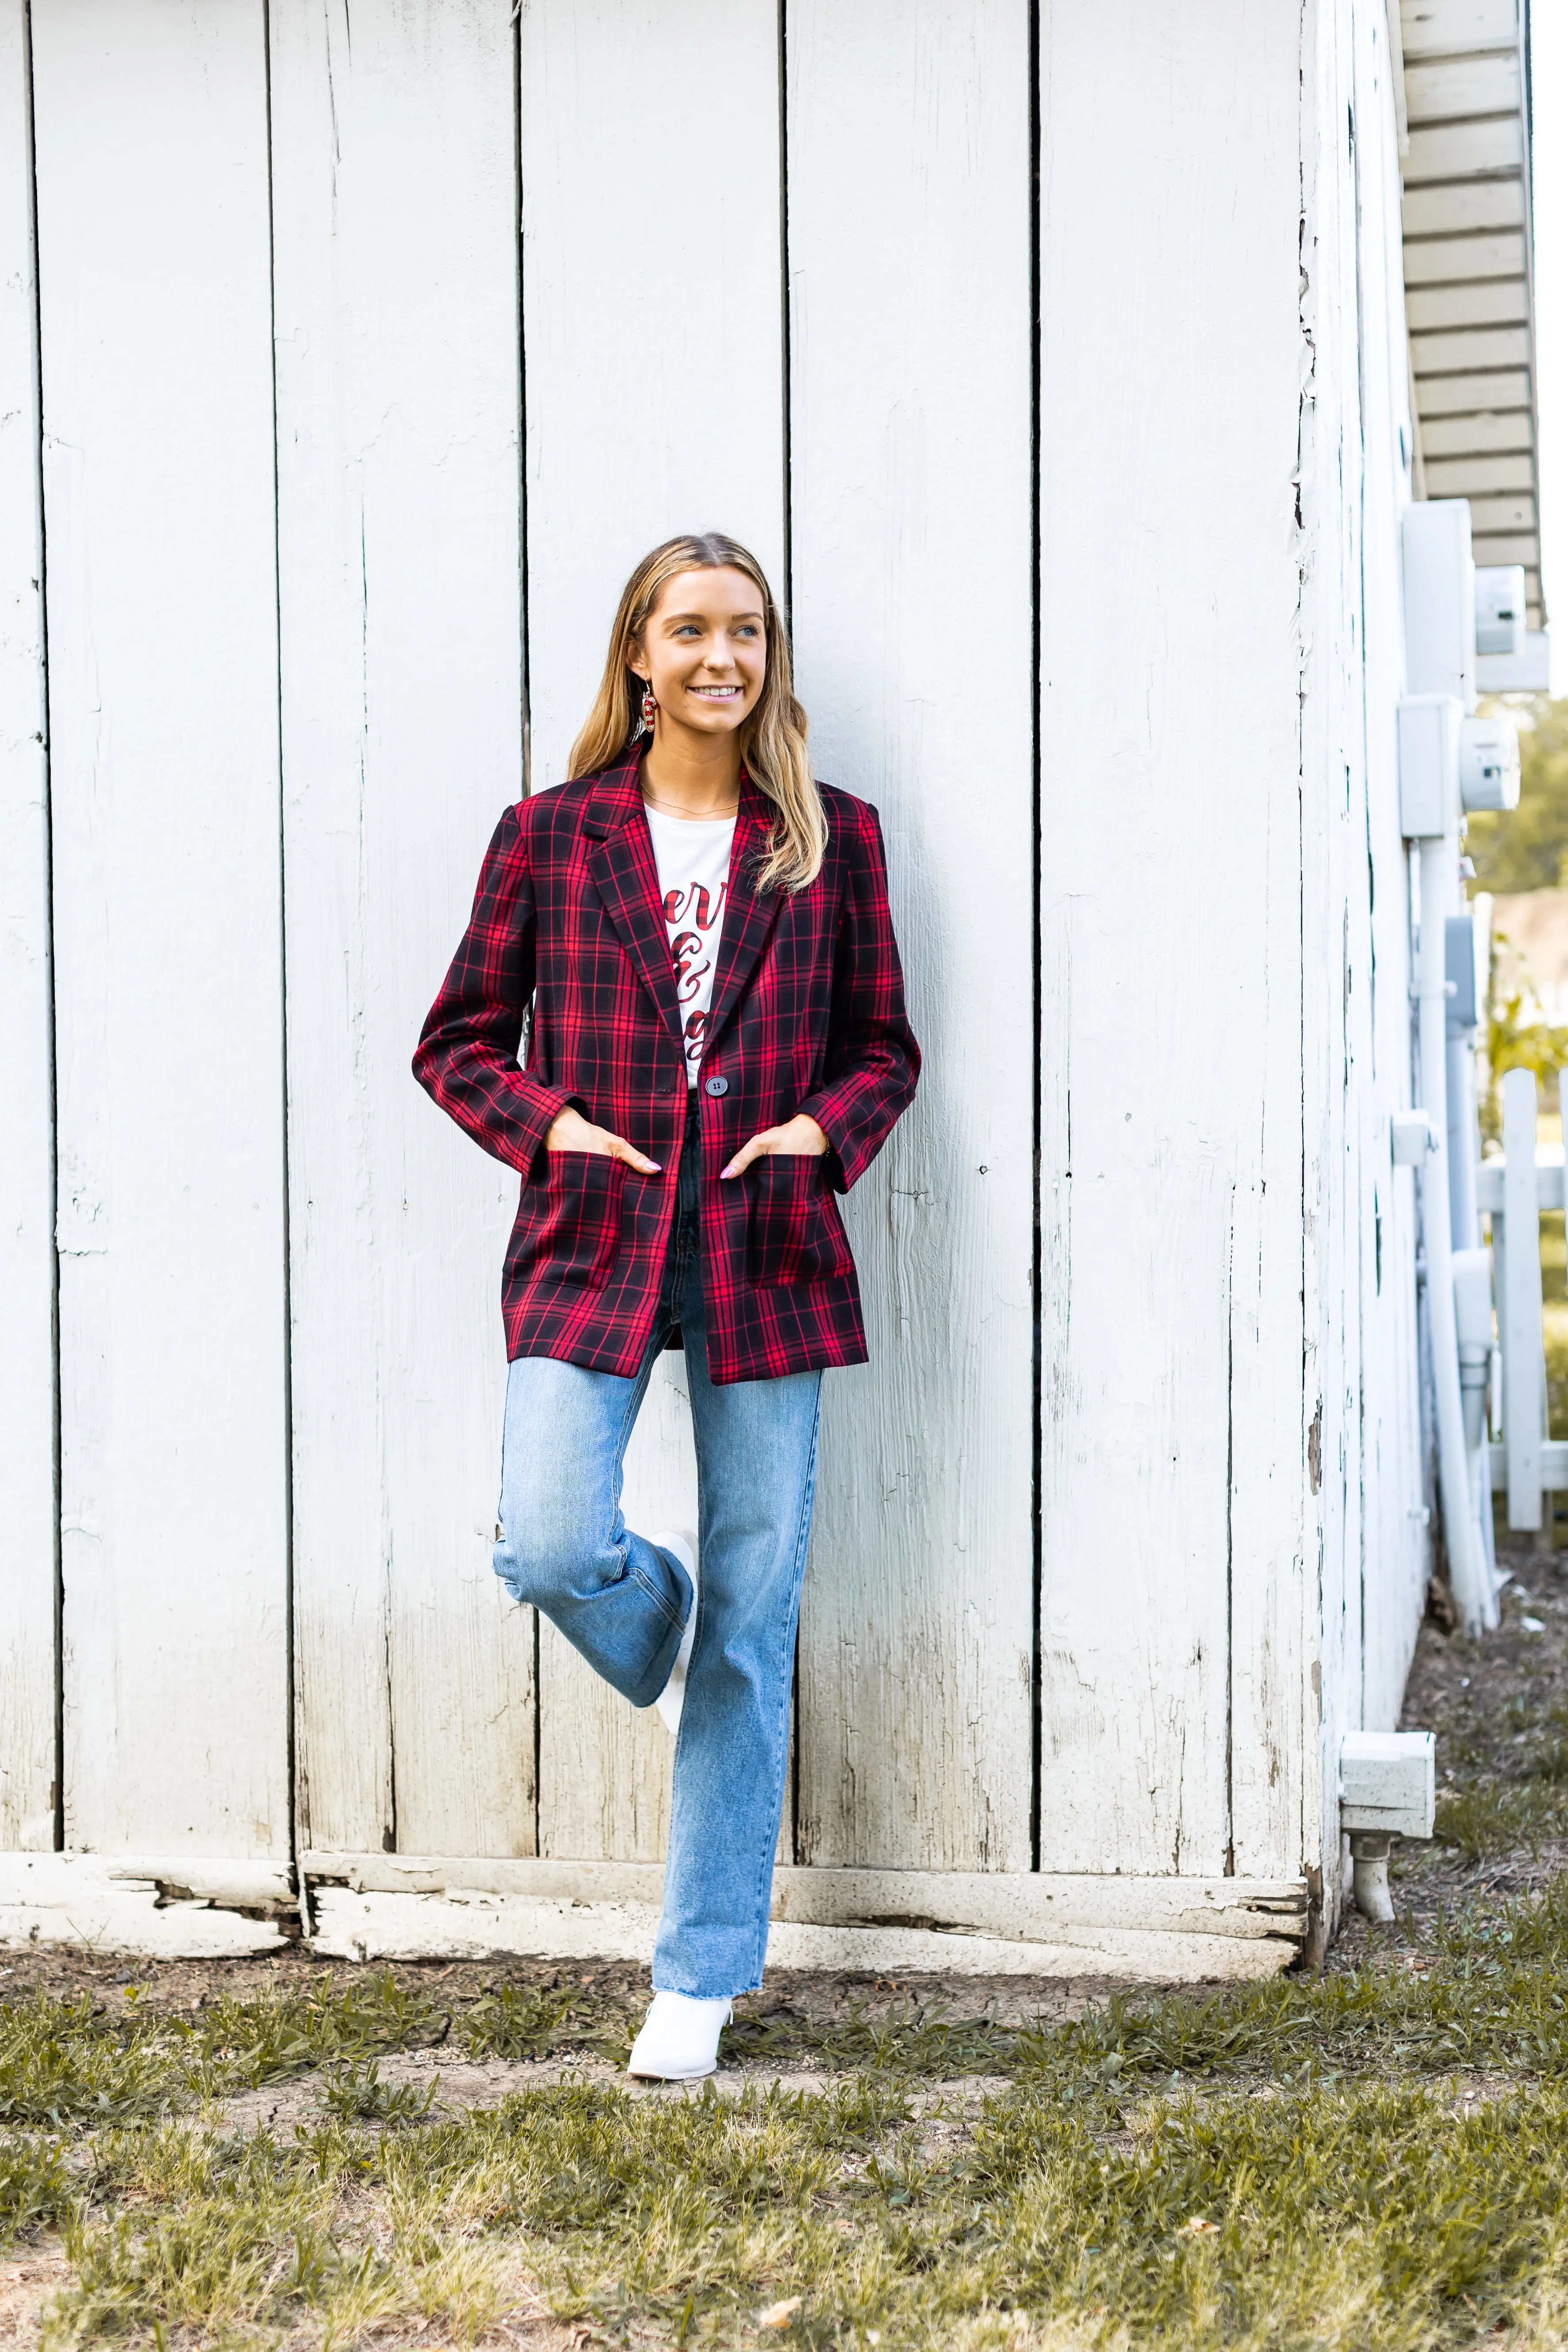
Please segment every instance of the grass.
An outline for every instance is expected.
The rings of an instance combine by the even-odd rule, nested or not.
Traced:
[[[298,1996],[222,2001],[195,2020],[110,2015],[82,2000],[14,2004],[0,2082],[58,2086],[50,2129],[0,2141],[0,2218],[11,2238],[55,2224],[73,2270],[48,2318],[45,2344],[309,2341],[336,2347],[389,2328],[476,2339],[520,2294],[599,2340],[704,2345],[757,2339],[763,2307],[801,2297],[775,2340],[846,2347],[1034,2344],[1354,2347],[1361,2352],[1471,2344],[1500,2322],[1518,2344],[1555,2341],[1552,2295],[1568,2296],[1568,1881],[1534,1896],[1471,1907],[1427,1938],[1418,1966],[1273,1980],[1198,1999],[1131,2000],[1052,2028],[951,2023],[917,2008],[851,2017],[815,2039],[805,2021],[742,2029],[756,2054],[838,2069],[818,2092],[765,2087],[666,2104],[572,2075],[468,2115],[433,2117],[430,2088],[384,2081],[376,2059],[342,2059],[344,2045],[394,2046],[452,2025],[392,1974]],[[225,2131],[202,2119],[214,2080],[249,2085],[310,2062],[302,2015],[321,2072],[323,2117],[288,2135]],[[538,2046],[584,2025],[581,1998],[557,1986],[481,1997],[465,2031],[470,2052],[493,2051],[501,2018]],[[956,2074],[990,2078],[990,2091],[945,2102],[926,2086]],[[78,2085],[72,2129],[58,2084]]]
[[[730,2059],[815,2080],[809,2091],[756,2080],[733,2095],[637,2098],[594,2063],[624,2059],[631,2014],[616,1989],[520,1967],[468,1991],[437,1970],[290,1971],[273,1987],[174,2006],[153,1982],[0,2003],[0,2244],[62,2247],[66,2271],[43,2318],[43,2352],[110,2346],[264,2347],[515,2341],[676,2347],[1012,2347],[1012,2352],[1467,2352],[1568,2347],[1568,1877],[1554,1874],[1552,1843],[1568,1821],[1568,1600],[1551,1564],[1529,1559],[1497,1643],[1424,1642],[1447,1772],[1437,1846],[1401,1859],[1402,1928],[1351,1937],[1333,1970],[1196,1994],[1120,1999],[1068,2022],[1008,2023],[886,1997],[743,2013],[726,2039]],[[480,2064],[555,2062],[525,2088],[456,2113],[441,2106],[434,2051]],[[237,2123],[232,2103],[294,2083],[296,2123]],[[1533,1641],[1520,1628],[1533,1610],[1551,1621]]]

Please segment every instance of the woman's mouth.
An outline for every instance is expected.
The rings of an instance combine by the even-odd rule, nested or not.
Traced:
[[[721,686],[689,686],[687,690],[704,698],[717,700],[738,698],[743,689],[738,685],[724,685]]]

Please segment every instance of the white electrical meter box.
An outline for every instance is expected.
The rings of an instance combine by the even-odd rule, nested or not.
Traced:
[[[1525,651],[1526,611],[1524,570],[1522,566],[1477,567],[1475,573],[1476,624],[1476,648],[1478,656],[1518,657]]]
[[[1526,629],[1522,650],[1517,656],[1477,655],[1477,687],[1482,694],[1510,691],[1550,692],[1552,684],[1551,642],[1548,633]]]
[[[1468,500],[1417,501],[1407,509],[1401,527],[1407,691],[1411,696],[1449,695],[1458,697],[1466,713],[1476,708],[1476,591]]]
[[[1509,713],[1493,716],[1467,718],[1459,730],[1459,777],[1461,803],[1466,812],[1516,810],[1519,804],[1521,785],[1520,751],[1516,721]]]
[[[1401,830],[1406,839],[1439,836],[1457,827],[1459,819],[1458,745],[1463,709],[1458,698],[1441,693],[1403,697],[1397,708],[1398,755]]]

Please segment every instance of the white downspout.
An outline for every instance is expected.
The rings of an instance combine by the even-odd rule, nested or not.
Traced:
[[[1454,909],[1458,853],[1457,825],[1443,832],[1419,835],[1420,918],[1417,963],[1418,1056],[1421,1104],[1430,1120],[1430,1142],[1421,1181],[1421,1204],[1443,1519],[1455,1601],[1468,1630],[1477,1633],[1497,1622],[1495,1598],[1472,1489],[1461,1392],[1455,1297],[1448,1154],[1446,919]]]

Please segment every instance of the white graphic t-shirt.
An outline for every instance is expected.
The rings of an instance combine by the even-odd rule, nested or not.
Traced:
[[[688,1085],[695,1087],[704,1045],[727,891],[727,880],[735,819],[696,821],[671,816],[646,804],[682,1016]]]

